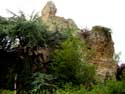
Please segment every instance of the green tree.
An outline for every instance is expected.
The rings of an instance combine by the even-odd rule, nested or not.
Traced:
[[[43,24],[39,17],[37,15],[31,16],[30,20],[27,20],[23,12],[20,11],[20,15],[18,15],[12,12],[13,16],[9,18],[1,17],[0,18],[0,57],[2,58],[0,58],[2,62],[0,62],[2,71],[7,72],[5,73],[1,73],[0,80],[3,79],[10,78],[12,79],[7,79],[7,80],[9,83],[6,82],[8,87],[11,83],[13,87],[13,81],[10,81],[14,79],[15,74],[18,74],[17,79],[19,83],[18,89],[19,87],[19,89],[25,86],[24,85],[24,84],[31,76],[33,64],[43,67],[43,62],[35,61],[36,58],[40,58],[38,56],[38,54],[33,53],[39,49],[43,48],[47,48],[51,47],[52,48],[56,47],[59,43],[60,42],[65,39],[65,38],[62,33],[56,31],[54,32],[49,32],[45,29],[47,28],[45,24]],[[17,46],[15,46],[17,39],[19,43]],[[9,61],[10,56],[11,56],[13,60],[11,61]],[[7,58],[8,59],[3,59],[3,58]],[[12,56],[13,54],[14,56],[14,57]],[[42,59],[42,56],[41,57]],[[6,66],[3,66],[4,65]],[[3,67],[5,68],[2,68]]]
[[[94,80],[95,70],[94,66],[90,65],[88,61],[88,60],[91,56],[91,51],[87,49],[86,45],[85,45],[84,41],[80,40],[78,37],[74,36],[71,35],[73,34],[69,34],[70,36],[67,40],[62,43],[59,49],[56,49],[52,55],[53,57],[51,65],[52,70],[50,70],[51,73],[56,76],[59,81],[61,82],[61,81],[65,83],[66,82],[72,82],[74,84],[83,84],[87,86],[88,87],[92,85],[90,84],[92,84]]]

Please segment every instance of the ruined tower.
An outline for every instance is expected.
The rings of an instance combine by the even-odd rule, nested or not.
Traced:
[[[55,5],[52,1],[48,1],[46,5],[44,7],[41,13],[42,13],[41,16],[42,14],[41,18],[43,22],[47,25],[48,29],[48,31],[63,31],[67,29],[78,29],[77,25],[76,25],[72,19],[66,19],[63,17],[56,16],[57,9]]]

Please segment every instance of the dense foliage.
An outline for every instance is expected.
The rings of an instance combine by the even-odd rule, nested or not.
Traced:
[[[89,60],[93,54],[92,50],[88,49],[84,41],[79,39],[76,34],[78,33],[74,30],[68,29],[62,32],[55,31],[51,32],[47,31],[46,26],[47,25],[43,24],[39,17],[35,15],[34,17],[33,14],[29,20],[28,21],[22,11],[19,16],[11,12],[14,16],[9,18],[1,17],[0,18],[0,93],[3,94],[13,94],[16,90],[17,94],[124,94],[125,92],[125,76],[123,75],[121,81],[110,80],[105,82],[106,83],[100,83],[96,82],[97,77],[95,77],[95,69],[96,67],[90,64],[89,65]],[[49,59],[47,55],[47,60],[44,60],[45,57],[44,54],[39,54],[41,50],[40,49],[49,51]],[[14,91],[14,87],[15,83],[17,87]],[[8,89],[9,90],[4,90],[4,89]],[[104,30],[107,31],[107,29]]]
[[[87,58],[91,55],[89,50],[87,50],[87,47],[86,47],[84,42],[82,41],[80,41],[80,39],[76,37],[73,37],[71,34],[70,36],[66,41],[61,44],[60,49],[56,49],[52,55],[53,57],[51,65],[52,69],[51,71],[50,69],[50,73],[51,73],[57,77],[58,81],[65,83],[66,82],[71,82],[75,84],[83,84],[87,86],[87,85],[91,85],[94,81],[95,70],[94,66],[88,64]]]
[[[8,18],[0,17],[0,62],[1,60],[0,65],[1,66],[0,71],[1,74],[0,79],[1,84],[0,85],[1,88],[12,89],[14,89],[14,84],[13,86],[15,77],[17,74],[17,81],[19,90],[23,88],[28,79],[32,76],[32,69],[34,65],[39,66],[40,66],[40,69],[44,67],[43,65],[45,64],[44,59],[42,59],[43,61],[38,60],[42,58],[43,58],[42,54],[40,58],[40,56],[38,53],[39,49],[45,49],[50,47],[52,48],[56,48],[56,46],[60,44],[60,42],[64,40],[66,37],[64,33],[64,35],[60,32],[55,31],[53,32],[49,32],[45,29],[48,28],[41,22],[37,16],[33,17],[29,20],[26,19],[24,14],[21,11],[21,15],[19,15],[19,16],[13,13],[15,15],[12,17]]]

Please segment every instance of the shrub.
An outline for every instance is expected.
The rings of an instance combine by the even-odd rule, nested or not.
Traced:
[[[65,84],[63,88],[60,88],[55,91],[55,94],[87,94],[87,89],[86,91],[85,87],[81,86],[77,86],[77,87],[71,85],[73,84],[68,83],[66,84]]]
[[[106,86],[107,94],[125,94],[125,90],[124,83],[121,81],[115,81],[111,80],[107,82]]]
[[[0,94],[14,94],[14,91],[8,90],[0,90]]]
[[[60,48],[55,50],[53,54],[52,55],[53,59],[52,57],[52,63],[50,65],[50,70],[51,68],[50,73],[51,73],[56,76],[58,81],[66,83],[64,82],[72,82],[74,84],[79,84],[84,83],[82,84],[90,85],[94,80],[95,71],[94,67],[88,64],[88,61],[87,61],[90,55],[90,53],[87,48],[84,42],[80,40],[79,39],[79,38],[72,36],[71,37],[66,40],[66,41],[62,43]]]
[[[87,94],[107,94],[106,91],[106,90],[105,86],[101,84],[96,84],[98,85],[94,85],[92,89],[90,91],[89,90]]]
[[[91,90],[87,90],[83,85],[79,86],[72,86],[74,85],[67,83],[69,84],[65,84],[63,88],[61,88],[57,89],[55,94],[125,94],[125,89],[123,83],[123,82],[111,80],[106,82],[108,83],[106,85],[102,84],[98,84],[93,86]]]
[[[45,73],[35,72],[37,73],[33,73],[32,78],[30,78],[28,82],[28,79],[27,82],[25,86],[26,86],[24,89],[24,91],[20,91],[23,93],[26,92],[26,94],[47,94],[45,93],[50,94],[54,91],[53,90],[57,89],[56,88],[56,85],[53,84],[53,81],[54,79],[52,75],[44,74]]]

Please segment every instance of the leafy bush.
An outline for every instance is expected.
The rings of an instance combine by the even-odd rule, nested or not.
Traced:
[[[55,82],[53,82],[54,78],[52,75],[48,75],[43,73],[37,72],[35,73],[33,73],[31,78],[29,78],[29,81],[28,79],[26,83],[25,84],[25,88],[21,90],[23,91],[20,91],[20,94],[22,93],[25,94],[25,93],[28,94],[45,94],[47,91],[47,94],[54,92],[52,91],[56,89],[56,85],[52,84]]]
[[[87,90],[83,85],[79,86],[72,86],[72,84],[68,84],[70,83],[66,84],[65,84],[63,88],[60,88],[56,90],[55,94],[108,94],[106,92],[106,88],[104,86],[100,85],[95,85],[91,90]]]
[[[0,90],[0,94],[14,94],[14,91],[6,90]]]
[[[57,88],[56,87],[53,83],[54,78],[53,77],[52,75],[49,75],[41,73],[34,73],[33,76],[33,80],[34,78],[33,82],[31,82],[32,89],[31,90],[33,93],[36,92],[44,90],[43,91],[45,90],[52,91],[52,90]]]
[[[56,32],[58,31],[51,32],[47,31],[47,28],[45,24],[43,24],[43,23],[39,18],[39,17],[35,15],[35,18],[32,14],[30,20],[27,20],[24,13],[20,11],[20,15],[18,15],[14,13],[10,12],[15,16],[8,18],[0,17],[0,46],[4,48],[3,43],[2,39],[3,40],[6,40],[6,43],[9,39],[11,45],[14,44],[15,39],[18,38],[19,38],[21,47],[22,46],[25,46],[33,48],[35,46],[39,47],[54,46],[60,42],[61,40],[65,39],[65,38],[61,32]],[[4,43],[5,45],[5,42]]]
[[[86,87],[88,84],[88,86],[92,84],[94,80],[95,71],[94,67],[88,64],[88,61],[87,61],[90,55],[90,51],[88,51],[88,48],[87,50],[85,43],[84,45],[84,41],[82,41],[78,38],[73,36],[70,36],[66,41],[62,43],[60,48],[55,50],[53,54],[52,55],[53,57],[52,62],[50,66],[50,73],[52,73],[56,78],[57,76],[57,81],[64,82],[64,83],[67,82],[71,82],[75,84],[86,84]]]
[[[63,88],[61,88],[57,89],[55,93],[53,94],[125,94],[125,88],[123,84],[123,82],[115,81],[111,80],[106,82],[108,83],[106,85],[102,84],[98,84],[93,86],[91,90],[87,90],[83,85],[79,86],[72,86],[74,85],[67,83],[69,84],[65,84]]]
[[[87,89],[86,91],[85,87],[81,86],[77,86],[77,87],[71,85],[73,84],[68,84],[70,83],[66,84],[65,84],[63,88],[60,88],[55,91],[55,94],[87,94]]]
[[[125,94],[125,89],[124,85],[125,85],[122,81],[115,81],[111,80],[107,82],[106,86],[107,94]]]
[[[88,94],[107,94],[106,91],[106,90],[105,86],[101,84],[96,84],[98,85],[94,85],[91,90],[86,93]]]

